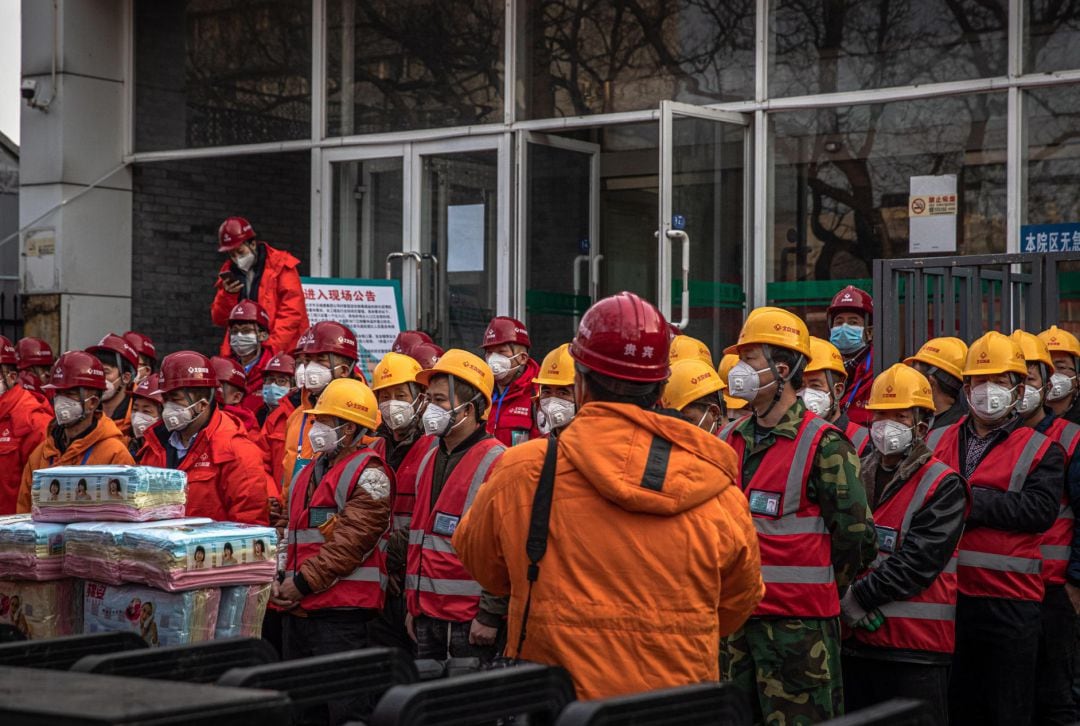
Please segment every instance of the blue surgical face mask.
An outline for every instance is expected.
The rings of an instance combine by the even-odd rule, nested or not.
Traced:
[[[848,325],[844,324],[832,327],[830,333],[830,342],[842,353],[850,353],[858,350],[865,346],[864,337],[864,326]]]
[[[277,406],[282,398],[288,394],[289,388],[290,387],[269,383],[263,385],[262,392],[263,399],[267,406],[272,408]]]

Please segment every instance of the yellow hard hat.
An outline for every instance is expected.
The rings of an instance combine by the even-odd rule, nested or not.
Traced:
[[[968,347],[961,339],[953,337],[939,337],[927,341],[916,354],[905,359],[904,364],[911,366],[917,361],[937,368],[959,380],[963,375],[963,369],[968,351]]]
[[[423,370],[416,375],[417,382],[424,386],[428,386],[432,377],[439,375],[450,375],[467,383],[474,387],[485,397],[487,404],[484,417],[491,405],[494,386],[494,376],[488,364],[481,358],[467,351],[459,349],[450,349],[445,352],[431,369]]]
[[[723,356],[718,367],[718,373],[726,388],[727,382],[727,378],[730,371],[740,360],[738,355],[734,353],[730,353]],[[732,397],[725,393],[724,397],[727,407],[732,410],[737,410],[745,407],[750,403],[742,399]]]
[[[920,407],[933,412],[935,408],[929,382],[923,374],[908,365],[897,363],[877,376],[874,380],[866,408],[870,410],[896,410]]]
[[[375,391],[401,384],[417,383],[417,376],[422,370],[422,366],[414,359],[404,354],[388,352],[375,368],[372,377],[372,390]]]
[[[1040,333],[1038,337],[1043,340],[1050,352],[1064,352],[1080,358],[1080,340],[1074,335],[1068,331],[1053,325],[1048,329]]]
[[[574,362],[569,353],[569,343],[562,345],[548,353],[543,360],[539,374],[531,381],[537,385],[560,387],[572,386],[574,382]]]
[[[751,311],[743,326],[736,344],[725,349],[724,353],[737,353],[740,347],[755,344],[766,344],[785,348],[800,353],[808,358],[810,357],[810,344],[807,326],[799,317],[789,311],[774,307],[762,307]]]
[[[669,363],[674,363],[681,360],[698,359],[712,367],[713,361],[711,351],[705,343],[695,338],[682,334],[674,337],[671,342],[669,350]]]
[[[320,395],[313,409],[307,412],[310,416],[329,415],[358,424],[373,431],[379,424],[377,400],[372,390],[361,381],[350,378],[340,378],[330,382]]]
[[[1054,364],[1052,358],[1045,342],[1035,335],[1026,331],[1017,329],[1013,332],[1010,337],[1017,342],[1027,363],[1038,362],[1044,363],[1053,370]]]
[[[662,407],[681,411],[685,406],[705,396],[725,389],[726,385],[711,365],[695,358],[679,360],[671,366],[671,375],[663,389],[660,399]]]
[[[1017,341],[997,331],[990,331],[972,343],[968,351],[962,376],[989,375],[1004,373],[1015,373],[1027,377],[1027,367],[1023,353]]]
[[[810,336],[810,354],[809,361],[803,372],[807,373],[818,371],[833,371],[846,378],[847,374],[843,363],[843,359],[838,349],[828,341],[814,336]]]

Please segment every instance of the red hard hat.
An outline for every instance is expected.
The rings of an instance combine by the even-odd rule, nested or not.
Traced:
[[[50,381],[43,389],[50,390],[65,390],[81,387],[102,390],[106,388],[105,374],[100,362],[94,355],[84,351],[69,351],[61,355],[53,366]]]
[[[25,337],[18,341],[15,347],[19,371],[34,366],[52,366],[56,360],[48,343],[41,338]]]
[[[246,390],[246,376],[243,370],[231,359],[219,356],[215,356],[211,358],[211,367],[218,382],[232,385],[242,390]]]
[[[391,348],[392,352],[411,356],[410,351],[416,346],[422,344],[434,344],[431,338],[426,332],[415,330],[406,330],[399,333],[396,337]]]
[[[513,318],[502,316],[498,316],[491,320],[485,332],[482,345],[484,349],[508,343],[513,344],[519,344],[527,348],[531,348],[531,342],[528,332],[523,323]]]
[[[413,347],[410,356],[419,363],[424,370],[430,370],[443,355],[444,350],[440,347],[432,343],[422,343]]]
[[[219,252],[229,252],[235,249],[245,242],[256,236],[251,224],[243,217],[234,216],[226,219],[219,227]]]
[[[282,353],[275,356],[269,360],[263,369],[263,373],[273,373],[280,374],[292,377],[295,372],[295,362],[294,357],[288,354]]]
[[[257,303],[251,300],[242,300],[235,305],[230,312],[228,319],[228,323],[239,322],[254,322],[265,330],[269,331],[270,327],[269,316],[263,307]]]
[[[853,311],[867,316],[868,320],[873,318],[873,299],[868,293],[852,285],[848,285],[838,292],[833,298],[830,305],[827,309],[827,319],[830,323],[835,313],[846,311]]]
[[[18,365],[18,359],[16,349],[6,337],[0,335],[0,365]],[[23,369],[20,365],[19,370]]]
[[[134,367],[138,367],[138,354],[135,349],[123,336],[111,333],[103,337],[97,345],[88,347],[86,352],[101,358],[101,355],[118,355],[124,359]]]
[[[310,337],[303,348],[303,352],[309,355],[324,353],[330,353],[342,355],[354,361],[358,360],[356,336],[345,326],[335,321],[323,321],[315,324],[310,331]]]
[[[132,393],[133,397],[138,397],[150,400],[160,405],[164,405],[164,399],[160,390],[160,379],[158,373],[153,373],[141,381],[135,388]]]
[[[299,337],[292,352],[292,356],[295,358],[304,352],[306,347],[312,342],[314,326],[307,328]]]
[[[128,331],[123,336],[126,341],[131,345],[138,355],[147,357],[156,362],[157,358],[156,348],[151,338],[144,334],[133,331]]]
[[[168,355],[163,360],[160,372],[160,386],[157,393],[165,394],[177,389],[186,388],[216,388],[218,384],[209,359],[200,353],[192,351],[180,351]]]
[[[637,382],[662,382],[670,376],[669,359],[670,334],[667,322],[661,312],[653,305],[632,292],[622,292],[596,302],[584,315],[569,350],[574,360],[597,373],[618,379]]]

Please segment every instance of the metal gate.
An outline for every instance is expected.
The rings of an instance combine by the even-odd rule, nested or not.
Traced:
[[[1043,254],[1035,253],[901,259],[876,259],[873,264],[873,285],[875,305],[874,375],[915,353],[924,342],[932,337],[955,336],[969,343],[990,329],[1008,333],[1018,328],[1038,332],[1058,322],[1061,290],[1059,274],[1063,263],[1080,261],[1080,253]]]

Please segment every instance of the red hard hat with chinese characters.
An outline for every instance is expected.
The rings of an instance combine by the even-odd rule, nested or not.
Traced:
[[[531,349],[531,341],[527,330],[522,322],[513,318],[504,316],[497,316],[490,321],[484,335],[482,346],[485,349],[505,344],[517,344]]]
[[[165,357],[162,363],[160,372],[160,385],[159,392],[163,394],[182,388],[216,388],[218,384],[209,359],[200,353],[193,351],[178,351]]]
[[[134,331],[127,331],[123,336],[126,341],[130,344],[137,354],[156,362],[157,358],[156,348],[151,338],[145,334]]]
[[[268,332],[270,328],[269,315],[262,306],[251,300],[241,300],[231,309],[228,319],[228,323],[247,322],[255,323]]]
[[[256,236],[251,224],[243,217],[235,216],[228,218],[220,225],[218,234],[219,242],[218,252],[226,253],[235,249],[245,242]]]
[[[18,365],[18,361],[16,349],[12,344],[10,340],[3,336],[0,336],[0,365],[7,365],[14,366]],[[19,370],[23,369],[20,365]]]
[[[399,332],[391,347],[391,352],[393,352],[412,357],[410,352],[414,346],[422,344],[432,344],[433,342],[429,335],[423,331],[415,330],[407,330]]]
[[[33,337],[24,337],[18,341],[15,347],[19,370],[24,370],[32,366],[51,366],[56,362],[52,350],[48,343],[42,339]]]
[[[413,347],[411,357],[419,363],[424,370],[428,370],[434,367],[437,362],[444,355],[444,350],[440,347],[432,343],[422,343]]]
[[[827,309],[827,320],[830,324],[835,314],[847,311],[855,312],[866,316],[868,322],[872,321],[873,315],[873,301],[871,296],[864,291],[852,285],[848,285],[839,291],[833,298],[830,305]]]
[[[53,367],[49,384],[42,387],[47,390],[67,390],[80,387],[101,390],[106,388],[105,374],[100,362],[94,355],[84,351],[70,351],[61,355]]]
[[[358,360],[357,342],[355,337],[349,328],[335,321],[322,321],[314,325],[310,332],[310,338],[303,348],[303,352],[308,355],[314,355],[322,353],[329,353],[341,355],[354,361]]]
[[[585,313],[570,347],[570,353],[576,362],[597,373],[617,379],[638,382],[662,382],[670,376],[669,357],[670,331],[664,316],[655,306],[631,292],[622,292],[597,302]]]
[[[97,345],[88,347],[85,351],[96,356],[101,360],[109,364],[117,364],[116,355],[130,364],[133,368],[138,366],[138,353],[124,337],[113,333],[108,333]]]
[[[242,390],[246,390],[246,376],[243,370],[231,359],[219,356],[215,356],[211,358],[211,367],[218,382],[232,385]]]
[[[269,360],[263,369],[263,374],[279,374],[291,377],[295,374],[295,361],[292,355],[283,353],[279,353]]]
[[[160,405],[164,405],[164,400],[160,390],[160,379],[158,373],[153,373],[141,381],[135,388],[132,393],[133,396],[150,400]]]

